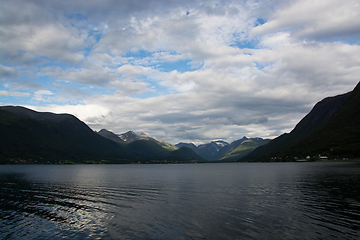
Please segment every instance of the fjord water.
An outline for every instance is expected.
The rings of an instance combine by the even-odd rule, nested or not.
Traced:
[[[220,164],[138,165],[30,165],[0,166],[0,239],[60,239],[64,238],[81,239],[360,239],[360,163],[226,163]]]

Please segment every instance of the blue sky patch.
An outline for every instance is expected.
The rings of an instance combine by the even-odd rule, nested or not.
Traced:
[[[191,64],[192,61],[190,60],[180,60],[176,62],[164,62],[156,65],[156,68],[161,69],[161,71],[166,72],[171,72],[175,70],[182,73],[190,71],[194,71],[199,69],[201,67],[198,67],[194,68]]]
[[[257,26],[262,25],[266,23],[266,20],[261,18],[258,18],[256,22],[255,21],[255,26]]]
[[[153,55],[153,53],[145,50],[140,49],[142,50],[139,50],[135,52],[127,52],[125,55],[125,57],[129,58],[140,59],[148,57],[152,57]]]
[[[242,49],[246,48],[249,49],[256,49],[258,45],[258,41],[254,40],[250,40],[252,41],[242,41],[236,42],[230,45],[230,46],[235,47]]]

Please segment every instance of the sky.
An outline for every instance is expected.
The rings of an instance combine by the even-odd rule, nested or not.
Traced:
[[[73,114],[96,131],[104,128],[118,134],[131,130],[139,134],[143,133],[174,144],[181,142],[205,143],[220,139],[231,142],[246,136],[251,137],[273,138],[291,130],[312,108],[316,103],[326,97],[345,93],[352,90],[360,79],[360,2],[356,0],[302,0],[298,1],[264,0],[209,1],[187,0],[65,0],[59,1],[37,0],[0,0],[0,105],[20,105],[39,111]]]

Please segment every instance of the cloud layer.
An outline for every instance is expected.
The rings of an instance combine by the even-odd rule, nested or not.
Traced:
[[[43,1],[1,0],[0,21],[0,104],[23,105],[42,111],[67,112],[77,116],[96,130],[103,128],[119,133],[131,130],[175,143],[182,141],[200,143],[218,139],[233,141],[245,136],[271,138],[288,131],[322,98],[350,91],[359,82],[360,70],[360,5],[357,0],[302,1],[282,1],[274,0],[252,1],[174,1],[163,0],[81,1]]]

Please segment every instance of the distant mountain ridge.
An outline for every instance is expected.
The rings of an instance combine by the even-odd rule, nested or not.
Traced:
[[[243,137],[243,138],[235,141],[230,144],[226,142],[221,140],[213,141],[209,143],[196,146],[192,143],[181,143],[174,145],[177,147],[187,147],[191,149],[198,154],[204,158],[210,161],[233,161],[245,156],[251,152],[254,149],[259,146],[267,143],[271,140],[267,139],[257,138],[251,138]]]
[[[105,129],[101,129],[98,133],[104,137],[109,139],[117,143],[131,153],[135,159],[151,160],[166,159],[178,161],[191,161],[195,160],[202,161],[206,161],[202,157],[197,154],[192,150],[188,150],[185,148],[179,148],[165,141],[159,140],[149,136],[144,133],[138,135],[132,131],[127,132],[122,134],[115,134]]]
[[[97,133],[104,137],[119,143],[130,143],[134,141],[140,140],[144,140],[156,142],[158,144],[162,147],[169,150],[176,150],[179,148],[165,141],[154,138],[149,136],[144,133],[143,133],[139,135],[132,131],[129,131],[125,133],[120,134],[116,134],[112,132],[105,129],[102,129]]]
[[[272,160],[291,161],[296,157],[304,158],[308,156],[314,159],[319,155],[325,155],[331,158],[345,158],[360,157],[360,81],[353,91],[332,97],[327,97],[316,104],[313,108],[296,126],[290,133],[286,133],[274,139],[267,144],[257,148],[247,156],[239,161],[255,161],[253,160],[268,161]]]

